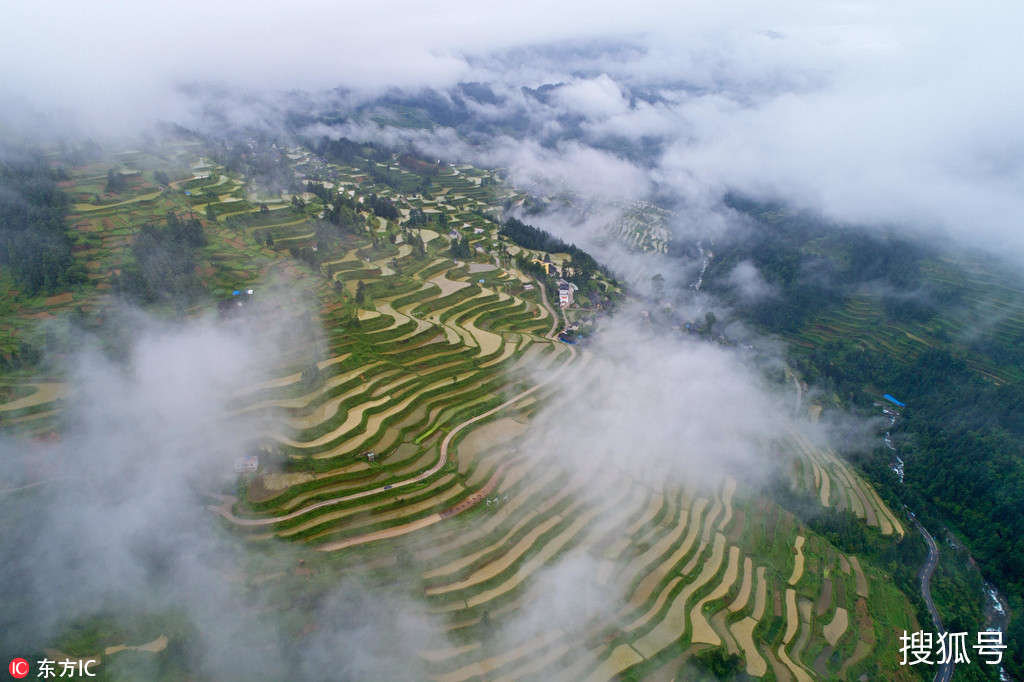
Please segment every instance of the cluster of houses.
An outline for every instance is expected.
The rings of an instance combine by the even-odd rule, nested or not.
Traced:
[[[573,292],[579,288],[576,285],[563,279],[559,279],[557,282],[559,297],[559,305],[563,308],[570,306],[573,302],[574,296]]]

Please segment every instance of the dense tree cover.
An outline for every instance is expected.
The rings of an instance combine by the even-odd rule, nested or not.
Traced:
[[[272,140],[262,136],[252,138],[223,141],[216,141],[211,138],[204,138],[212,159],[217,163],[223,165],[226,172],[243,174],[252,188],[260,192],[275,194],[286,191],[294,194],[300,192],[300,186],[283,147],[278,147]]]
[[[319,266],[319,262],[318,252],[311,247],[297,247],[293,246],[288,249],[290,255],[294,258],[302,261],[311,267],[315,269]]]
[[[468,238],[463,236],[464,237],[453,239],[450,248],[450,253],[453,259],[468,259],[472,254],[472,250],[469,244]]]
[[[15,152],[0,160],[0,263],[10,266],[16,283],[26,294],[33,295],[40,292],[50,293],[85,281],[85,269],[72,255],[73,243],[66,229],[65,216],[71,202],[57,184],[62,174],[51,169],[42,157],[30,152]]]
[[[105,189],[107,193],[119,194],[129,189],[127,179],[125,175],[116,171],[113,169],[108,169],[107,174],[107,181]]]
[[[573,244],[568,244],[543,230],[524,223],[514,218],[508,218],[501,226],[499,234],[507,237],[517,244],[525,248],[548,253],[567,253],[570,258],[563,268],[562,277],[575,284],[584,294],[593,290],[592,277],[599,267],[593,257]]]
[[[881,233],[873,234],[841,228],[804,215],[786,216],[773,206],[733,199],[732,206],[752,219],[744,236],[731,242],[716,244],[715,257],[704,278],[706,287],[732,304],[742,315],[791,340],[790,361],[809,383],[871,410],[872,395],[863,390],[865,386],[882,387],[908,404],[898,423],[901,455],[907,467],[903,486],[887,468],[892,455],[887,449],[849,454],[871,477],[882,493],[897,496],[894,507],[905,502],[935,533],[946,524],[964,537],[986,576],[1002,588],[1019,614],[1024,605],[1024,383],[996,383],[972,368],[972,359],[984,358],[987,364],[1012,370],[1024,359],[1024,340],[979,328],[969,342],[950,339],[917,355],[888,352],[883,344],[865,344],[859,339],[830,337],[811,344],[805,338],[817,338],[813,324],[817,314],[844,308],[851,294],[870,290],[888,319],[894,322],[923,322],[942,315],[948,307],[964,305],[966,284],[930,279],[922,266],[939,258],[936,249]],[[765,300],[746,301],[733,287],[728,274],[741,262],[751,261],[777,294]],[[835,542],[855,542],[858,535],[847,521],[827,513],[817,530]],[[972,607],[959,597],[947,606],[963,626],[976,627],[981,602],[976,593]],[[1010,639],[1012,665],[1024,666],[1024,648]],[[1021,618],[1017,616],[1012,627],[1019,631]]]
[[[426,254],[426,247],[421,235],[420,235],[415,232],[410,231],[405,233],[405,241],[411,245],[417,255],[422,256]]]
[[[394,203],[390,198],[384,197],[379,197],[372,193],[367,199],[367,204],[374,214],[387,220],[397,220],[399,217],[399,213]]]
[[[342,193],[337,193],[320,183],[306,182],[306,191],[315,194],[324,204],[324,220],[339,227],[345,232],[357,233],[365,230],[365,218],[360,214],[362,207],[354,198]],[[318,226],[318,241],[322,235]]]
[[[314,149],[316,154],[330,161],[341,164],[348,164],[361,159],[366,159],[372,161],[386,162],[391,156],[389,151],[370,143],[358,143],[344,137],[334,140],[324,136],[318,143],[307,145]]]
[[[88,139],[80,144],[71,143],[66,140],[61,140],[58,144],[58,155],[62,163],[72,166],[79,166],[96,162],[103,158],[103,150],[94,140]]]
[[[507,237],[524,248],[549,253],[569,252],[570,246],[563,241],[543,230],[524,223],[514,218],[509,218],[502,223],[499,234]]]
[[[958,528],[985,567],[988,574],[1009,591],[1024,595],[1024,419],[1020,419],[1024,403],[1024,388],[1020,384],[998,386],[983,379],[962,360],[944,349],[925,353],[894,376],[891,384],[911,408],[904,427],[911,436],[902,448],[904,459],[913,463],[907,470],[906,485]]]
[[[732,654],[724,647],[711,647],[700,651],[680,669],[677,679],[687,679],[692,672],[688,667],[691,662],[711,675],[715,680],[737,681],[754,679],[746,675],[744,658],[736,654]]]
[[[795,333],[814,316],[842,305],[844,299],[854,288],[869,285],[880,294],[889,317],[896,321],[927,320],[957,297],[957,291],[950,286],[928,281],[922,276],[921,261],[935,255],[934,250],[895,235],[874,233],[836,226],[809,214],[785,214],[779,206],[754,202],[738,197],[730,197],[728,203],[733,209],[753,219],[746,230],[729,241],[716,243],[715,254],[705,274],[705,287],[737,307],[744,316],[775,332]],[[766,282],[786,294],[771,301],[745,300],[730,287],[726,276],[739,262],[751,262]]]
[[[920,592],[917,574],[927,555],[927,549],[923,539],[919,534],[911,533],[899,540],[893,536],[886,537],[868,529],[866,522],[848,510],[840,511],[833,507],[822,507],[817,499],[793,490],[789,478],[777,472],[765,482],[765,492],[781,506],[795,514],[806,526],[844,552],[870,557],[875,564],[885,569],[896,586],[907,595],[917,612],[919,618],[926,622],[928,612]],[[896,500],[887,500],[891,506],[898,506],[893,504]]]
[[[426,225],[429,221],[423,209],[417,207],[413,207],[405,224],[411,226],[420,227]]]
[[[195,249],[206,244],[206,238],[200,221],[193,217],[186,219],[179,217],[173,212],[167,212],[165,225],[147,224],[141,227],[130,248],[135,259],[121,268],[121,273],[112,277],[112,288],[115,294],[138,303],[172,303],[180,310],[204,290],[195,273],[196,263]]]

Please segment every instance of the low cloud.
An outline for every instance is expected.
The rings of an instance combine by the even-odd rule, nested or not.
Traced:
[[[756,266],[751,261],[741,261],[729,273],[726,279],[727,284],[736,291],[744,302],[748,303],[760,301],[767,298],[771,298],[777,295],[777,289],[764,280]]]
[[[754,479],[778,464],[773,457],[772,442],[784,435],[775,415],[780,402],[769,389],[756,367],[743,361],[740,351],[654,332],[636,323],[641,311],[632,308],[603,326],[592,357],[565,385],[557,405],[545,412],[534,430],[535,449],[579,472],[616,469],[659,487],[666,480],[680,484],[694,482],[714,486],[723,474]]]
[[[110,312],[102,337],[80,339],[82,349],[69,360],[71,392],[60,417],[63,424],[59,440],[42,442],[6,439],[0,444],[5,543],[0,551],[3,580],[0,616],[0,649],[14,657],[52,645],[75,619],[110,616],[122,624],[145,613],[182,619],[184,624],[168,634],[185,655],[191,669],[220,679],[282,674],[287,660],[308,658],[336,628],[354,627],[359,632],[393,628],[394,611],[361,612],[351,584],[329,594],[323,610],[324,628],[317,638],[287,644],[280,621],[259,616],[275,609],[269,592],[253,591],[246,580],[261,563],[238,538],[220,533],[217,517],[207,510],[209,495],[235,487],[234,459],[259,451],[250,434],[282,428],[273,414],[235,414],[237,394],[266,378],[279,375],[281,338],[291,339],[287,347],[316,347],[317,335],[301,333],[294,306],[284,318],[272,303],[246,320],[206,318],[174,322],[159,321],[136,311]],[[387,655],[368,661],[372,646],[348,656],[352,677],[364,677],[374,664],[381,671],[395,669]],[[295,566],[292,547],[278,546],[270,566]],[[424,612],[415,601],[393,596],[407,615]],[[409,635],[414,629],[406,618],[394,631]],[[358,615],[358,624],[345,626],[346,619]],[[138,671],[118,673],[138,678]]]

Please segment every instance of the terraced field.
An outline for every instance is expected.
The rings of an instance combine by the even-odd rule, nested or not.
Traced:
[[[932,263],[927,275],[938,285],[954,287],[964,296],[961,305],[945,307],[941,313],[921,323],[894,322],[889,319],[879,298],[868,293],[850,297],[842,309],[819,316],[800,332],[800,342],[808,348],[821,347],[838,340],[855,340],[860,347],[910,361],[930,348],[943,348],[953,339],[969,339],[981,330],[992,332],[1000,341],[1011,347],[1024,335],[1024,308],[1020,290],[1009,287],[996,274],[988,272],[980,263],[975,270],[969,264],[959,263],[956,270],[947,263]],[[966,358],[968,365],[980,375],[999,384],[1022,379],[1018,370],[1012,363],[1000,363],[979,353],[969,353]]]
[[[417,229],[374,218],[361,233],[318,243],[316,217],[323,208],[313,194],[303,194],[307,209],[290,208],[284,197],[249,205],[244,180],[201,158],[196,161],[167,191],[147,192],[115,205],[77,207],[71,218],[92,236],[95,276],[116,262],[137,221],[193,206],[220,219],[207,225],[206,282],[213,291],[241,288],[282,269],[300,269],[281,250],[321,247],[323,254],[305,275],[318,303],[323,333],[314,363],[309,348],[287,348],[279,359],[278,376],[236,396],[234,413],[284,426],[254,434],[261,444],[259,471],[241,479],[236,495],[220,494],[208,504],[213,518],[260,550],[285,540],[342,565],[396,565],[413,575],[413,590],[445,629],[448,646],[421,651],[424,666],[432,679],[633,679],[656,674],[668,677],[694,652],[716,646],[741,657],[748,675],[780,679],[886,677],[899,630],[917,630],[905,598],[878,571],[839,551],[798,523],[795,517],[727,477],[706,489],[669,481],[654,487],[617,468],[581,471],[528,440],[530,419],[574,373],[589,371],[588,355],[554,338],[561,322],[543,290],[501,258],[495,224],[476,211],[497,200],[482,170],[452,166],[433,177],[431,195],[398,193],[409,171],[378,165],[392,183],[372,184],[360,168],[333,166],[332,191],[362,198],[372,192],[393,198],[400,210],[422,209],[445,219],[473,241],[475,262],[452,261],[441,223]],[[850,509],[883,535],[903,537],[904,526],[868,484],[832,453],[815,447],[797,425],[778,417],[787,427],[793,486],[810,492],[823,506]],[[554,613],[527,634],[508,626],[524,614],[545,612],[545,577],[571,565],[586,565],[598,603],[591,618],[569,623]],[[49,381],[18,393],[0,409],[2,423],[48,429],[68,388]],[[324,171],[309,152],[289,153],[297,169]],[[414,230],[425,244],[422,252],[409,244]]]

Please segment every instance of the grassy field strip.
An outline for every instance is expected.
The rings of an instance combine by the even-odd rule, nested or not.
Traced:
[[[800,624],[797,635],[796,642],[792,648],[792,660],[810,673],[813,669],[804,664],[801,659],[811,637],[813,625],[812,612],[813,606],[813,602],[806,598],[798,596],[797,601],[797,610],[799,617]]]
[[[532,548],[537,539],[564,519],[560,516],[555,515],[544,519],[505,553],[498,558],[475,570],[465,579],[435,587],[428,587],[425,591],[426,596],[434,596],[468,588],[492,578],[504,571]]]
[[[838,606],[831,622],[823,627],[823,633],[827,641],[831,646],[835,647],[840,637],[844,634],[848,627],[848,613],[846,609]]]
[[[547,342],[534,341],[520,356],[510,369],[510,372],[532,369],[544,355],[550,351],[551,344]]]
[[[277,505],[278,513],[290,513],[314,498],[334,493],[342,493],[350,489],[353,485],[353,481],[349,479],[338,482],[325,484],[297,495]],[[346,468],[346,473],[361,473],[365,472],[366,476],[360,477],[359,482],[364,484],[375,479],[382,481],[386,479],[386,474],[381,471],[372,469],[368,463],[363,461]]]
[[[493,588],[466,599],[467,606],[472,607],[485,603],[516,587],[527,577],[541,568],[571,540],[582,530],[588,526],[595,518],[604,513],[610,508],[621,503],[622,493],[615,497],[608,499],[575,517],[572,523],[556,537],[542,546],[539,552],[527,559],[510,579]]]
[[[483,330],[476,326],[471,320],[462,325],[474,338],[483,356],[487,356],[497,351],[501,346],[503,340],[501,336],[492,332]]]
[[[690,510],[680,510],[678,519],[674,521],[672,531],[659,538],[648,550],[631,561],[626,572],[622,574],[624,579],[633,580],[635,576],[644,576],[631,595],[629,603],[637,609],[648,601],[658,583],[662,582],[691,551],[702,526],[706,526],[710,516],[703,513],[708,505],[707,498],[696,498],[693,502]],[[686,530],[686,536],[680,543],[680,538]],[[702,550],[698,549],[693,556],[698,556]]]
[[[826,508],[830,506],[830,497],[831,493],[830,486],[830,477],[823,466],[819,466],[815,463],[816,468],[820,471],[821,477],[821,486],[819,491],[820,495],[820,502],[822,506]]]
[[[815,615],[820,617],[829,611],[832,605],[834,599],[833,580],[831,577],[825,577],[822,582],[822,588],[815,609]],[[828,575],[830,568],[825,568],[825,574]],[[825,560],[831,565],[834,562],[830,559]]]
[[[803,668],[799,666],[791,660],[785,651],[783,646],[781,644],[777,652],[778,657],[782,664],[786,666],[798,682],[812,682],[812,679]]]
[[[722,501],[725,511],[724,515],[718,524],[716,529],[720,532],[724,530],[733,517],[732,498],[737,486],[737,481],[730,476],[726,476],[722,496]]]
[[[893,531],[901,538],[905,536],[905,531],[902,525],[890,509],[879,496],[876,490],[870,484],[866,484],[866,491],[879,513],[879,519],[882,529],[882,534],[888,534]],[[886,521],[888,521],[888,533],[887,530]]]
[[[688,583],[672,601],[663,619],[649,632],[633,643],[634,648],[646,658],[650,658],[684,635],[686,631],[687,602],[692,594],[707,583],[719,572],[724,555],[726,540],[724,535],[716,532],[711,556],[704,564],[703,570],[693,581]]]
[[[833,461],[841,468],[839,473],[851,493],[851,499],[855,502],[855,506],[863,509],[863,516],[869,526],[873,526],[880,527],[877,516],[873,507],[864,493],[862,488],[863,482],[847,467],[839,463],[837,459],[833,457]]]
[[[461,462],[465,460],[471,461],[479,454],[513,441],[528,430],[529,425],[509,417],[503,417],[483,424],[474,429],[459,443],[453,456]]]
[[[794,466],[799,467],[799,473],[794,481],[794,485],[801,486],[797,485],[802,481],[802,489],[812,493],[818,492],[815,484],[814,469],[812,465],[812,461],[808,458],[794,460]]]
[[[444,297],[454,293],[466,287],[470,286],[469,282],[449,280],[443,273],[433,277],[427,281],[437,286],[440,291],[440,297]]]
[[[376,317],[386,317],[391,319],[391,323],[380,329],[365,333],[365,338],[371,341],[375,341],[377,335],[383,335],[388,338],[387,332],[397,329],[411,320],[405,316],[404,322],[394,315],[386,315],[380,309],[375,309]],[[389,343],[390,339],[387,341],[382,343]]]
[[[864,513],[859,515],[865,518],[869,526],[880,526],[873,506],[864,493],[862,488],[864,484],[862,480],[835,456],[821,450],[818,455],[831,463],[848,491],[852,491],[851,500],[855,503],[855,507],[863,508]],[[852,499],[854,494],[856,498]]]
[[[372,408],[385,404],[391,400],[386,396],[376,400],[368,401],[360,404],[349,412],[345,421],[333,430],[314,440],[301,442],[277,433],[271,433],[265,434],[283,444],[302,449],[314,449],[332,441],[351,430],[360,424],[366,411]],[[319,458],[326,458],[334,454],[317,453],[314,457]]]
[[[543,647],[556,637],[564,636],[564,631],[560,630],[551,633],[543,633],[500,655],[465,666],[449,673],[432,675],[432,679],[442,682],[461,682],[475,677],[486,676],[493,671],[525,655],[538,648]]]
[[[479,367],[486,368],[499,364],[510,358],[515,353],[519,343],[518,339],[505,340],[505,346],[502,353],[495,358],[480,364]]]
[[[874,648],[876,644],[876,640],[868,617],[868,628],[858,627],[859,635],[858,640],[854,650],[850,657],[844,660],[837,676],[841,679],[846,679],[848,670],[866,658]],[[857,606],[858,620],[861,612],[867,617],[867,608],[864,600],[858,600]]]
[[[494,678],[494,682],[515,682],[539,671],[545,667],[554,663],[573,650],[568,644],[563,642],[553,647],[548,646],[548,651],[541,655],[533,654],[527,661],[517,665],[512,673],[504,674]]]
[[[442,570],[445,564],[462,558],[463,546],[486,539],[496,532],[506,535],[506,522],[514,522],[517,509],[543,492],[560,478],[555,470],[548,470],[516,493],[508,503],[504,503],[490,516],[483,520],[477,520],[478,526],[462,533],[445,544],[429,546],[424,552],[423,561],[432,561],[439,564],[435,570]],[[458,556],[454,559],[446,558],[454,551]],[[537,510],[529,510],[529,515],[535,515]]]
[[[436,664],[453,657],[464,655],[470,651],[480,648],[481,642],[473,642],[473,643],[441,649],[422,650],[418,652],[421,657],[431,664]]]
[[[752,617],[747,617],[732,624],[730,630],[743,652],[746,663],[746,672],[753,677],[762,677],[767,673],[768,667],[767,663],[758,651],[753,639],[753,632],[759,621]]]
[[[537,514],[531,511],[522,517],[500,538],[494,543],[447,564],[423,573],[421,577],[425,580],[430,580],[447,576],[452,576],[472,566],[499,548],[503,546],[524,527],[537,518]],[[446,587],[456,584],[454,583],[447,583]]]
[[[724,598],[738,577],[740,551],[739,547],[734,545],[729,548],[729,556],[722,580],[709,594],[696,602],[690,613],[690,619],[693,633],[690,640],[694,643],[704,643],[717,646],[723,642],[704,616],[703,610],[705,605]]]
[[[365,535],[358,536],[322,545],[317,547],[317,551],[331,552],[362,544],[401,536],[430,526],[442,520],[440,514],[431,514],[430,516],[424,517],[405,525],[391,527]]]
[[[134,203],[149,201],[156,198],[162,194],[162,189],[157,191],[139,196],[123,201],[99,206],[82,203],[72,204],[73,212],[69,213],[69,218],[73,218],[76,213],[86,213],[100,211],[107,209],[119,207]]]
[[[803,668],[791,660],[785,650],[788,645],[796,634],[800,624],[799,614],[797,608],[795,591],[787,587],[785,594],[786,628],[782,643],[778,648],[776,653],[779,659],[791,672],[798,682],[811,682],[811,678]]]
[[[442,490],[439,494],[430,496],[426,499],[411,504],[407,504],[385,511],[377,513],[370,512],[371,516],[355,520],[344,527],[346,532],[393,521],[402,520],[441,505],[449,505],[454,498],[464,495],[466,489],[458,482],[454,476],[448,475],[433,481],[430,486],[418,491],[413,491],[417,494],[421,494],[435,490]],[[311,536],[315,538],[334,533],[333,530]],[[384,504],[391,503],[391,500],[384,500]]]
[[[281,247],[283,246],[287,246],[289,242],[302,242],[311,240],[315,237],[315,232],[310,232],[288,236],[282,236],[275,239],[275,246]],[[275,225],[271,227],[283,227],[286,225],[296,224],[294,223],[286,223],[288,224]],[[307,219],[303,218],[295,223],[305,223]]]
[[[850,479],[845,470],[841,465],[835,465],[832,470],[836,473],[836,478],[842,492],[845,496],[846,506],[856,515],[867,520],[867,514],[865,508],[866,499],[864,500],[858,495],[854,484]]]
[[[32,387],[36,389],[32,394],[11,401],[0,406],[0,412],[7,412],[52,402],[59,399],[66,399],[70,394],[70,385],[63,383],[35,383],[31,384],[24,384],[25,387]]]
[[[642,529],[648,526],[655,517],[658,511],[664,503],[666,498],[660,493],[652,492],[647,508],[641,517],[629,527],[625,530],[624,535],[628,536],[632,536],[638,533]]]
[[[798,535],[795,541],[794,547],[795,555],[793,572],[787,583],[795,586],[802,576],[804,568],[804,562],[803,547],[805,540],[804,535]]]
[[[743,655],[743,651],[730,630],[727,619],[731,614],[727,609],[718,609],[712,616],[710,620],[711,629],[722,639],[722,643],[730,654],[741,656]]]
[[[469,348],[473,348],[477,349],[477,355],[484,355],[479,349],[479,345],[474,336],[466,329],[458,325],[445,324],[445,328],[453,330],[459,338],[459,342],[463,345]]]
[[[445,335],[447,343],[451,346],[464,347],[462,337],[458,332],[458,331],[446,325],[442,325],[441,329]]]
[[[692,512],[682,511],[679,523],[656,544],[630,562],[622,576],[623,581],[632,581],[636,575],[645,575],[630,595],[627,610],[619,615],[620,620],[630,612],[643,607],[649,600],[654,591],[675,566],[689,553],[695,541],[700,528],[701,513],[708,500],[699,497],[694,503]],[[624,630],[629,631],[642,627],[657,611],[650,609],[638,616]],[[657,561],[674,546],[675,550],[665,559]],[[689,531],[685,539],[679,545],[679,539],[688,527]],[[663,590],[662,595],[667,594],[667,590]],[[652,566],[655,561],[659,562]]]
[[[420,289],[407,296],[415,296],[415,300],[409,303],[403,304],[393,309],[408,317],[415,317],[411,311],[417,306],[426,301],[438,298],[440,294],[439,288],[434,284],[430,282],[423,282]],[[389,304],[393,306],[394,302],[403,296],[389,300]]]
[[[869,595],[867,580],[856,556],[849,555],[849,562],[854,571],[856,583],[856,592],[858,596],[866,599]]]
[[[745,557],[743,568],[743,575],[741,583],[741,587],[735,599],[727,607],[730,612],[735,613],[744,609],[749,601],[753,583],[753,566],[751,557]]]
[[[439,330],[438,336],[434,337],[435,341],[425,345],[438,345],[435,353],[419,357],[408,363],[411,369],[423,375],[437,372],[467,361],[467,356],[461,349],[454,349],[446,344],[447,340],[444,334]]]
[[[766,567],[760,566],[757,571],[757,587],[755,595],[755,602],[754,609],[752,613],[753,618],[758,622],[763,616],[765,611],[767,600],[767,581],[765,577]]]
[[[385,410],[371,414],[367,419],[367,426],[354,436],[327,450],[311,455],[315,459],[329,459],[355,450],[358,445],[374,434],[385,419],[404,410],[423,393],[451,383],[447,377],[436,381],[412,393],[401,401],[392,405]],[[381,405],[391,400],[390,396],[385,396],[379,399],[366,402],[353,409],[344,423],[327,434],[306,444],[300,444],[295,447],[312,448],[330,442],[349,432],[361,423],[363,414],[367,409]],[[452,395],[471,390],[470,386],[449,395]]]
[[[395,320],[397,324],[412,321],[417,327],[411,332],[401,337],[394,339],[391,343],[398,343],[423,331],[433,326],[430,323],[419,318],[406,315],[396,310],[388,303],[374,303],[378,311],[383,314],[392,316]]]
[[[40,426],[45,426],[46,420],[61,414],[61,410],[54,409],[34,413],[13,418],[0,420],[4,426],[10,426],[18,424],[26,424],[35,421],[40,421]]]
[[[830,483],[829,476],[822,460],[827,459],[826,455],[811,442],[804,433],[793,424],[787,420],[786,425],[787,429],[808,461],[813,465],[815,482],[813,487],[807,486],[808,490],[817,490],[822,506],[829,507]],[[837,461],[834,465],[841,466]]]
[[[714,523],[723,508],[721,498],[716,488],[714,492],[714,505],[704,520],[700,544],[690,560],[682,569],[683,574],[690,574],[696,569],[697,565],[700,561],[706,547],[710,541]]]
[[[367,423],[362,432],[351,438],[335,448],[332,448],[331,453],[339,448],[341,452],[353,452],[361,449],[360,445],[366,443],[368,438],[377,433],[386,420],[404,411],[423,393],[446,383],[446,378],[415,391],[411,391],[408,396],[384,410],[372,413],[367,419]],[[384,396],[385,399],[391,399],[391,396]]]
[[[618,679],[620,673],[641,662],[645,659],[634,648],[627,644],[621,644],[615,648],[607,658],[603,660],[595,670],[586,678],[587,682],[600,682],[613,679]]]
[[[364,393],[367,398],[373,398],[373,393],[378,393],[383,389],[390,391],[395,388],[411,381],[415,381],[414,377],[400,375],[400,370],[390,369],[376,375],[368,382],[358,385],[346,392],[319,405],[306,415],[298,416],[289,416],[285,418],[285,423],[291,428],[301,432],[321,425],[337,415],[342,403],[348,402]],[[388,379],[392,379],[391,383],[387,383]]]
[[[645,527],[655,515],[663,502],[663,496],[649,492],[646,496],[647,506],[638,519],[618,539],[609,545],[602,555],[602,560],[595,574],[596,583],[606,586],[611,578],[620,562],[618,560],[622,553],[633,544],[632,536],[641,528]]]
[[[416,492],[421,494],[436,489],[443,489],[442,493],[414,504],[377,514],[372,513],[374,509],[391,502],[390,500],[379,500],[316,515],[298,525],[275,532],[279,537],[286,538],[322,525],[350,517],[360,517],[352,523],[346,526],[346,530],[379,523],[423,510],[461,493],[462,489],[458,484],[452,485],[454,478],[449,476],[433,481],[430,486]]]

